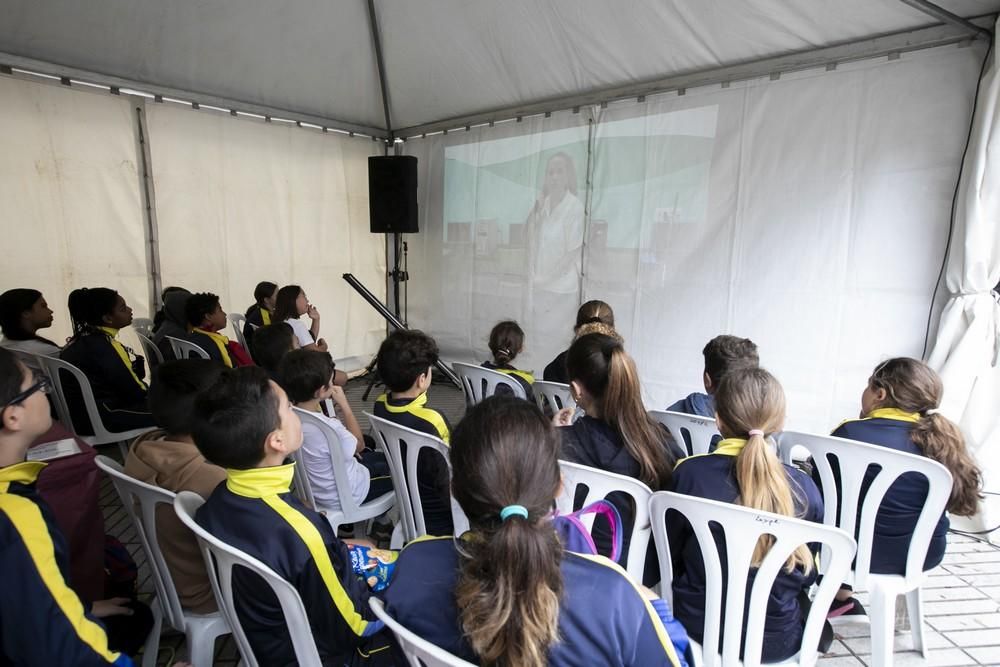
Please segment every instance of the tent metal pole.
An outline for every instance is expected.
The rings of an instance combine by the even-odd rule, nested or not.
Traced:
[[[951,24],[931,26],[866,38],[830,46],[759,59],[742,63],[713,68],[636,83],[482,112],[454,117],[395,130],[394,136],[406,139],[449,130],[553,112],[561,111],[668,92],[746,80],[789,72],[827,67],[832,68],[841,63],[862,60],[964,42],[970,39],[969,29]],[[970,23],[978,27],[992,25],[996,15],[968,19]]]
[[[150,316],[161,307],[162,278],[157,223],[155,207],[155,191],[153,177],[151,170],[151,152],[145,110],[145,98],[136,97],[133,104],[135,115],[135,131],[139,162],[140,194],[142,200],[147,248],[147,265],[150,278],[149,282],[150,296]]]
[[[384,120],[389,141],[391,141],[393,137],[389,106],[389,101],[386,74],[375,5],[375,0],[368,0],[368,11],[373,48],[375,54],[380,86],[384,116]]]
[[[0,73],[14,73],[18,70],[46,75],[71,82],[76,81],[106,86],[116,93],[129,94],[129,90],[144,93],[158,101],[172,99],[195,103],[202,107],[211,107],[269,118],[279,119],[383,139],[389,138],[386,129],[319,116],[313,114],[248,102],[143,82],[25,57],[0,51]]]
[[[901,2],[922,12],[942,22],[956,26],[965,30],[974,37],[983,38],[988,40],[992,38],[992,32],[988,29],[977,25],[957,15],[950,12],[928,0],[900,0]]]

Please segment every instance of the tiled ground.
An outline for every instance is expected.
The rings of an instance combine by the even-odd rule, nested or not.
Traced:
[[[931,657],[926,661],[912,649],[909,632],[897,632],[895,664],[900,667],[915,665],[955,666],[964,665],[1000,665],[1000,548],[957,534],[951,534],[944,563],[933,572],[924,591],[926,622],[925,634]],[[117,536],[129,547],[140,566],[140,590],[147,595],[153,591],[148,569],[135,533],[110,483],[105,480],[102,486],[101,502],[108,532]],[[820,661],[820,667],[858,667],[870,664],[870,643],[866,625],[840,626],[831,652]],[[461,392],[448,385],[436,384],[431,388],[429,404],[443,412],[453,425],[458,422],[465,408]],[[168,665],[184,656],[183,638],[175,633],[164,633],[157,664]],[[377,387],[364,404],[360,399],[368,383],[353,379],[348,386],[348,397],[364,428],[368,426],[360,412],[369,409],[379,391]],[[239,656],[231,637],[226,637],[218,642],[216,666],[236,666]],[[102,453],[118,458],[117,450],[103,448]],[[867,595],[860,593],[857,597],[865,605]]]

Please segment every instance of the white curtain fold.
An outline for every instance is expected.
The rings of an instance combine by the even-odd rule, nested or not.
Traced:
[[[994,290],[1000,280],[1000,163],[997,156],[1000,151],[1000,62],[995,47],[990,56],[980,86],[968,151],[965,157],[955,210],[954,225],[945,278],[948,299],[941,314],[936,340],[927,362],[940,373],[946,388],[941,411],[959,424],[984,473],[984,485],[988,493],[980,514],[961,527],[981,531],[1000,524],[1000,495],[1000,473],[1000,366],[1000,308]]]

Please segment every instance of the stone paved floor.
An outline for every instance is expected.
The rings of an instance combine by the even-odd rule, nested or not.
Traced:
[[[895,665],[902,667],[913,665],[955,666],[966,665],[1000,665],[1000,548],[953,532],[949,537],[948,549],[943,564],[932,572],[924,591],[926,622],[926,640],[930,649],[929,659],[925,660],[913,650],[909,632],[897,632],[895,643]],[[153,592],[147,564],[136,535],[110,482],[103,480],[101,502],[107,531],[123,541],[140,565],[140,591],[147,595]],[[870,642],[867,625],[839,626],[831,652],[820,660],[819,667],[858,667],[870,664]],[[431,389],[429,404],[443,412],[453,425],[458,422],[464,410],[462,395],[456,388],[436,383]],[[185,656],[183,637],[173,632],[162,635],[158,665],[169,665]],[[367,383],[362,380],[353,380],[348,386],[347,395],[364,429],[368,426],[360,411],[368,410],[381,389],[376,387],[365,404],[360,401]],[[218,641],[215,665],[234,666],[238,664],[238,653],[230,636]],[[117,449],[102,447],[102,453],[119,458]],[[862,605],[867,603],[867,594],[858,593]]]

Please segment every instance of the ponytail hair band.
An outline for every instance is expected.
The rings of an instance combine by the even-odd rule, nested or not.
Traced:
[[[941,414],[941,412],[939,408],[932,408],[924,411],[924,415],[926,416],[930,416],[934,415]]]
[[[759,429],[752,429],[747,433],[751,437],[758,435],[762,437],[765,435],[764,431]]]
[[[525,519],[528,519],[528,512],[527,508],[521,505],[514,504],[503,507],[500,513],[501,521],[505,521],[512,516],[519,516]]]

